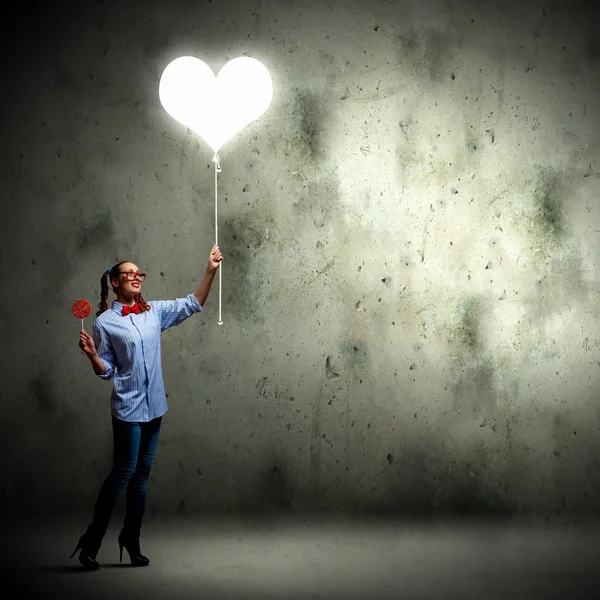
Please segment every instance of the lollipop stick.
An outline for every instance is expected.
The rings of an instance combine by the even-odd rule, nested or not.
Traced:
[[[82,331],[84,329],[83,320],[84,319],[81,319],[82,327]]]

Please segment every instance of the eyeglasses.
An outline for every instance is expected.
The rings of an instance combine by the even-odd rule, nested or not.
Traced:
[[[129,271],[123,272],[119,272],[119,274],[126,274],[128,280],[133,281],[137,275],[142,282],[146,279],[147,275],[146,273],[136,272],[135,273],[131,270]]]

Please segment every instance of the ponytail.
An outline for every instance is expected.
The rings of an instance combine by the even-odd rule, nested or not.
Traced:
[[[151,306],[145,302],[145,301],[141,295],[141,294],[137,296],[136,300],[138,304],[140,312],[145,312],[151,310]]]
[[[99,310],[95,316],[98,317],[109,308],[107,303],[108,297],[108,280],[113,267],[110,271],[106,271],[102,276],[101,281],[101,300],[98,306]]]

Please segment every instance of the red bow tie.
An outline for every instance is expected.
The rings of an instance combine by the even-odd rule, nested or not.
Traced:
[[[123,306],[122,312],[122,316],[126,316],[130,314],[131,313],[139,314],[140,312],[139,306],[137,302],[130,307],[126,305]]]

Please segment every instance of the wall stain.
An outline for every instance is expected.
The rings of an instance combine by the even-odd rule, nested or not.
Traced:
[[[411,139],[402,139],[397,145],[395,153],[396,157],[396,161],[399,169],[399,181],[403,189],[407,183],[407,179],[410,174],[410,166],[418,162],[416,159],[416,153]]]
[[[29,392],[33,398],[41,412],[47,413],[51,413],[56,411],[59,403],[52,391],[48,378],[43,374],[40,373],[30,380],[28,387]]]
[[[472,154],[476,154],[484,149],[484,145],[481,139],[474,137],[468,134],[466,140],[466,144],[468,151]]]
[[[585,304],[593,303],[594,292],[587,280],[582,258],[577,251],[572,250],[549,256],[540,264],[529,295],[523,297],[529,319],[532,323],[547,320],[557,313],[565,310],[565,308]]]
[[[112,219],[109,211],[105,211],[92,216],[90,220],[77,228],[77,241],[76,242],[78,251],[91,250],[99,246],[102,247],[109,245],[111,240],[114,236],[114,228]]]
[[[385,488],[382,501],[376,503],[375,510],[395,514],[417,514],[446,513],[450,514],[473,513],[508,514],[514,512],[514,507],[488,482],[489,454],[485,442],[481,439],[476,439],[466,447],[461,446],[451,450],[430,443],[425,449],[419,441],[403,440],[401,448],[387,456],[388,466],[384,482]]]
[[[312,161],[322,160],[323,156],[323,152],[321,139],[321,135],[324,118],[324,110],[322,106],[321,99],[314,93],[306,89],[296,89],[292,109],[292,119],[296,126],[296,130],[294,133],[294,142],[302,148],[305,156]]]
[[[400,63],[410,71],[421,77],[426,77],[439,82],[447,80],[451,82],[451,70],[450,65],[455,57],[457,48],[461,46],[461,38],[458,33],[447,28],[442,30],[425,27],[419,30],[413,29],[409,32],[396,38],[399,49],[398,55]]]
[[[591,36],[588,40],[585,47],[586,55],[590,62],[600,62],[600,38],[598,34],[597,35]]]
[[[275,464],[260,475],[260,483],[258,495],[261,510],[269,512],[276,510],[291,508],[293,503],[292,500],[292,491],[289,485],[285,474],[279,466]]]
[[[428,463],[430,459],[430,453],[418,445],[410,443],[403,443],[402,447],[386,456],[387,466],[383,483],[384,488],[381,500],[375,503],[371,510],[386,513],[409,514],[430,514],[435,508],[435,492],[434,483],[430,475]]]
[[[152,63],[156,62],[157,67],[162,60],[164,53],[168,49],[170,42],[170,32],[168,29],[158,28],[153,30],[146,36],[142,45],[142,54],[144,64]]]
[[[562,239],[564,232],[563,208],[561,194],[563,187],[563,183],[561,177],[558,173],[549,171],[541,171],[536,178],[536,183],[532,198],[534,207],[533,220],[537,235],[541,237],[544,241],[556,242]]]
[[[344,351],[352,367],[357,366],[363,367],[370,363],[370,359],[369,348],[366,342],[359,340],[355,340],[344,345]]]
[[[469,297],[462,300],[458,307],[456,317],[456,324],[450,327],[449,336],[449,342],[453,350],[453,354],[452,358],[456,358],[464,364],[473,358],[474,355],[482,349],[482,341],[480,331],[480,323],[484,313],[484,307],[482,301],[476,297]]]
[[[272,229],[272,219],[262,212],[254,212],[241,215],[233,219],[225,220],[219,231],[220,236],[219,245],[223,249],[224,259],[223,264],[229,284],[224,288],[223,301],[227,306],[227,310],[240,317],[253,320],[258,323],[263,321],[264,317],[258,310],[258,302],[267,282],[260,256],[264,250],[267,242],[266,233],[267,229]]]
[[[255,387],[256,387],[258,395],[263,395],[263,396],[267,394],[268,386],[269,382],[268,377],[264,376],[257,382]]]
[[[322,275],[327,273],[333,266],[335,264],[335,260],[330,260],[323,268],[319,270],[315,276],[309,281],[305,285],[309,285],[311,284],[318,278]]]
[[[481,413],[489,406],[494,407],[496,403],[496,396],[494,386],[494,366],[491,360],[485,360],[475,363],[471,363],[462,370],[458,379],[453,385],[454,407],[455,413],[465,419],[476,419],[481,417]]]
[[[310,476],[311,490],[313,498],[318,499],[320,494],[321,460],[322,449],[321,428],[322,392],[322,385],[320,385],[314,400],[312,410],[311,436],[310,453]]]
[[[337,174],[333,172],[318,178],[303,185],[303,189],[299,193],[298,198],[292,205],[296,213],[302,219],[306,218],[310,220],[316,228],[323,228],[337,224],[341,222],[345,213],[341,204],[340,197],[340,183]]]
[[[327,379],[335,379],[339,378],[339,373],[337,373],[331,362],[331,356],[327,356],[326,361],[325,370]]]

